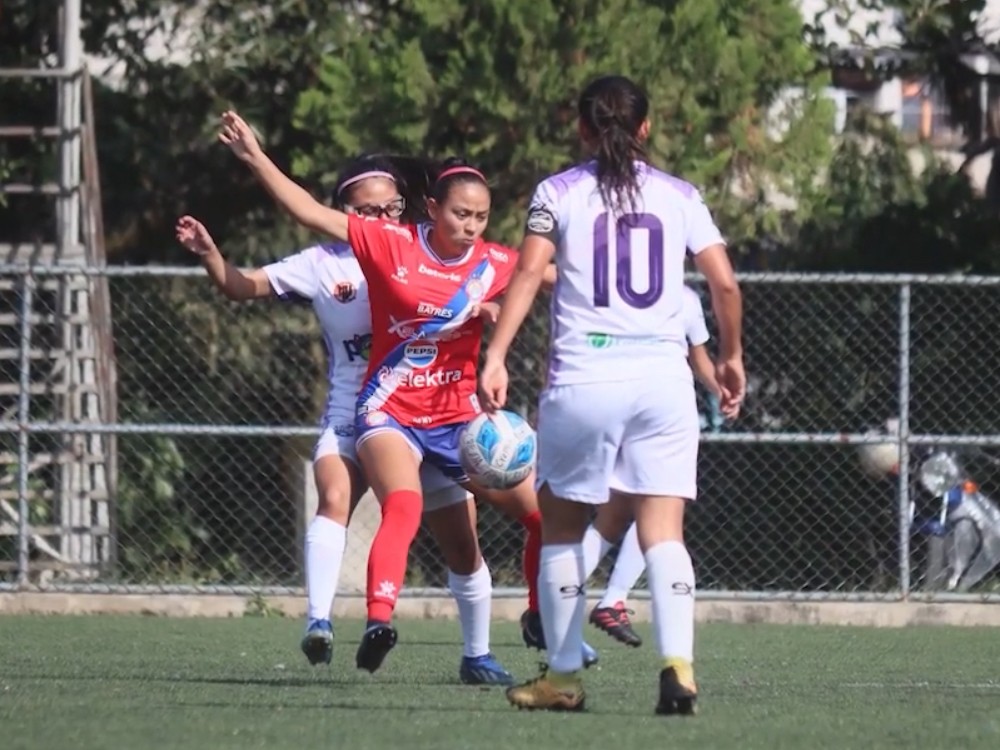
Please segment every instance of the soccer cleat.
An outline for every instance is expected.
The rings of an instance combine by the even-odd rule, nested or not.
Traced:
[[[561,711],[583,711],[585,706],[585,694],[581,679],[575,674],[561,675],[550,672],[543,666],[542,674],[526,683],[508,688],[506,694],[508,701],[519,709]]]
[[[537,611],[525,610],[520,619],[523,641],[528,648],[535,648],[539,650],[545,650],[545,639],[542,627],[540,613]]]
[[[539,650],[546,650],[545,636],[542,627],[540,613],[536,611],[526,610],[522,615],[520,619],[523,641],[528,648],[535,648]],[[584,641],[582,648],[583,664],[585,668],[589,668],[598,662],[599,658],[595,649]]]
[[[632,647],[640,647],[643,639],[633,630],[629,617],[631,611],[626,609],[624,603],[620,601],[611,607],[595,607],[592,611],[589,618],[591,624],[603,631],[619,642]]]
[[[356,656],[356,664],[357,668],[366,670],[372,673],[379,669],[389,651],[395,646],[397,639],[397,632],[389,623],[373,622],[368,625],[362,637]]]
[[[665,667],[660,674],[660,691],[659,700],[655,710],[656,714],[663,715],[692,715],[696,714],[697,689],[694,678],[693,665],[684,659],[674,658],[667,658]]]
[[[461,683],[469,685],[499,685],[508,686],[513,685],[514,679],[508,671],[504,669],[492,653],[477,657],[463,657],[460,666],[459,675]]]
[[[311,665],[316,665],[321,663],[330,664],[332,657],[333,628],[330,621],[325,619],[314,619],[309,621],[305,635],[302,640],[300,647]]]

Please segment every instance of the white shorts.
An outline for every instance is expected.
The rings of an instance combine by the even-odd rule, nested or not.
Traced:
[[[433,512],[454,505],[465,502],[471,495],[462,487],[446,477],[438,468],[424,461],[420,468],[420,476],[424,499],[423,513]],[[323,429],[314,449],[313,458],[314,463],[325,456],[337,455],[360,467],[357,455],[353,425],[330,425]]]
[[[609,488],[628,493],[695,499],[696,495],[698,448],[700,428],[693,383],[689,378],[678,377],[670,379],[559,385],[547,388],[540,397],[538,421],[538,461],[536,487],[547,483],[556,497],[584,503],[601,504],[608,501]]]

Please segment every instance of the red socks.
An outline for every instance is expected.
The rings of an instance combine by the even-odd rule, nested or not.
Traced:
[[[540,567],[541,539],[541,513],[536,510],[518,520],[524,528],[526,533],[523,558],[523,572],[528,588],[528,609],[533,612],[537,612],[539,608],[538,599],[538,579]]]
[[[367,608],[369,621],[390,622],[391,618],[406,573],[408,552],[420,526],[422,507],[421,493],[410,490],[401,490],[389,493],[382,504],[382,519],[369,553],[367,576]]]

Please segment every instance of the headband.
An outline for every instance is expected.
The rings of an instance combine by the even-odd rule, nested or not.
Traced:
[[[388,179],[395,183],[397,182],[395,176],[388,172],[381,170],[373,170],[359,174],[344,181],[339,187],[337,191],[337,195],[342,194],[345,189],[350,186],[363,180],[374,177],[380,177]]]
[[[457,174],[471,174],[479,178],[485,183],[487,181],[484,175],[476,168],[469,166],[455,166],[444,170],[441,174],[438,175],[436,182],[440,182],[444,178]]]

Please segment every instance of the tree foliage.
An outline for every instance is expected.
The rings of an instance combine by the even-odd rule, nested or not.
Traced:
[[[317,84],[300,93],[295,112],[297,125],[321,137],[295,156],[297,174],[318,175],[358,150],[377,147],[432,155],[463,154],[496,177],[494,236],[514,243],[522,209],[540,175],[559,169],[578,157],[575,101],[585,82],[602,73],[622,72],[641,82],[651,95],[653,131],[650,148],[654,162],[699,184],[726,222],[729,235],[737,243],[773,219],[774,213],[763,197],[766,191],[797,192],[807,187],[827,157],[829,110],[817,93],[824,80],[801,36],[801,19],[791,2],[771,0],[756,3],[710,0],[585,2],[580,0],[424,1],[376,5],[369,15],[349,21],[354,31],[340,55],[324,57]],[[790,85],[803,92],[794,105],[775,115],[772,108]]]

